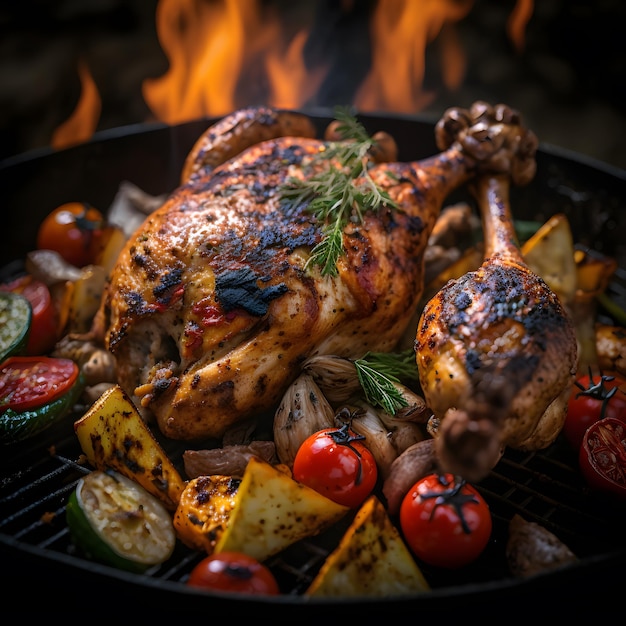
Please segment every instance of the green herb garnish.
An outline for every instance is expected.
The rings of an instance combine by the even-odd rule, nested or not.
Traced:
[[[282,198],[294,204],[307,204],[307,211],[313,214],[322,225],[323,239],[314,247],[305,267],[319,264],[323,276],[337,276],[337,260],[343,253],[343,231],[350,219],[361,224],[364,212],[377,210],[382,206],[397,206],[386,191],[379,188],[369,175],[370,162],[368,152],[375,142],[347,108],[337,107],[334,115],[339,124],[337,129],[343,141],[330,142],[327,149],[313,158],[326,166],[306,181],[291,176],[280,189]]]
[[[414,350],[410,349],[399,353],[375,353],[369,352],[362,358],[354,361],[360,383],[368,402],[374,406],[379,406],[392,416],[401,408],[408,406],[407,402],[393,383],[397,383],[402,380],[409,381],[419,380]]]

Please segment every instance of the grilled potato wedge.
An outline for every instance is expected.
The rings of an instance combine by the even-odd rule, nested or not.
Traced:
[[[565,305],[569,306],[573,301],[577,285],[577,271],[575,262],[573,237],[568,219],[564,214],[557,214],[548,219],[522,246],[522,253],[525,261],[534,272],[543,278],[550,287],[559,297]]]
[[[391,521],[382,503],[376,496],[372,495],[363,504],[335,550],[329,555],[318,573],[305,593],[306,596],[325,597],[384,597],[420,593],[429,591],[430,587],[398,531]]]
[[[115,385],[104,392],[83,416],[74,423],[74,429],[87,460],[95,468],[101,470],[113,469],[141,485],[145,489],[160,500],[168,510],[172,511],[176,509],[182,492],[185,487],[185,482],[162,448],[130,399],[119,386]]]
[[[263,561],[301,539],[319,534],[346,515],[350,508],[334,502],[310,488],[294,480],[290,474],[254,456],[249,461],[243,476],[227,526],[217,542],[214,552],[236,551],[245,553]]]

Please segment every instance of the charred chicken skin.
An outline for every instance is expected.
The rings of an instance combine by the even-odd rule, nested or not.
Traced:
[[[262,107],[238,111],[209,129],[196,145],[185,166],[186,180],[157,211],[150,215],[129,240],[112,272],[100,313],[106,329],[105,344],[115,356],[119,383],[168,438],[183,440],[219,438],[233,425],[274,409],[308,357],[326,353],[358,359],[368,351],[391,351],[405,331],[423,290],[424,251],[442,204],[450,192],[481,173],[501,170],[502,149],[494,151],[493,140],[503,133],[515,135],[519,128],[495,119],[493,130],[484,118],[480,120],[489,134],[484,142],[477,131],[470,145],[456,140],[435,156],[416,162],[373,162],[367,173],[379,188],[387,192],[396,205],[363,212],[361,220],[349,220],[342,233],[344,253],[339,257],[336,276],[322,275],[318,265],[305,266],[313,247],[323,239],[322,225],[303,203],[289,205],[281,199],[280,188],[289,177],[308,179],[320,171],[331,140],[315,139],[316,130],[306,116]],[[449,123],[438,132],[455,133]]]
[[[568,396],[576,374],[577,346],[573,323],[558,298],[540,277],[533,273],[524,262],[517,242],[509,199],[510,183],[526,184],[534,173],[535,138],[521,130],[513,131],[520,124],[518,114],[506,107],[494,108],[479,103],[469,110],[453,110],[441,123],[455,128],[453,141],[473,142],[481,119],[500,119],[506,131],[493,138],[492,144],[502,143],[501,173],[479,174],[470,185],[479,206],[484,232],[484,261],[478,269],[446,284],[430,301],[422,312],[415,344],[420,380],[425,398],[439,424],[436,431],[436,455],[441,468],[474,481],[482,479],[498,461],[504,447],[532,450],[545,448],[555,440],[565,421]],[[523,144],[516,153],[508,148],[521,140]],[[484,133],[493,132],[485,128],[479,139],[485,141]],[[506,162],[512,153],[515,161]]]

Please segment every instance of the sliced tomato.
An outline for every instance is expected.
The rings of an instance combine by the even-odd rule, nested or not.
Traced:
[[[76,363],[70,359],[47,357],[12,356],[0,365],[0,410],[12,409],[16,413],[51,403],[69,391],[76,381],[79,375],[79,369]]]
[[[581,471],[587,482],[593,489],[618,496],[626,499],[626,424],[619,419],[608,417],[596,422],[589,427],[585,433],[579,454],[579,463]]]
[[[32,309],[32,317],[30,331],[25,353],[29,355],[43,355],[52,350],[58,338],[58,314],[49,289],[45,283],[30,276],[26,275],[16,279],[9,283],[0,286],[0,290],[17,293],[25,297],[30,302]]]

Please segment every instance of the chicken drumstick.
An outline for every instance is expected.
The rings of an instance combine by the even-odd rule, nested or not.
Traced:
[[[485,242],[484,260],[480,268],[446,284],[427,304],[420,318],[415,345],[420,380],[425,398],[438,422],[435,450],[440,468],[473,481],[481,480],[497,462],[505,446],[521,449],[543,449],[555,440],[564,423],[568,399],[576,370],[577,346],[573,324],[558,298],[540,277],[533,273],[524,262],[517,241],[509,201],[510,183],[525,184],[535,175],[532,157],[536,146],[534,137],[520,132],[502,133],[497,139],[502,145],[501,173],[479,175],[470,186],[480,208]],[[468,111],[454,110],[441,124],[467,124],[469,135],[481,127],[476,119],[496,116],[512,130],[519,124],[518,114],[506,107],[492,108],[480,103]],[[518,144],[520,136],[527,146],[518,153],[505,148]],[[525,155],[523,161],[518,161],[519,154]]]

